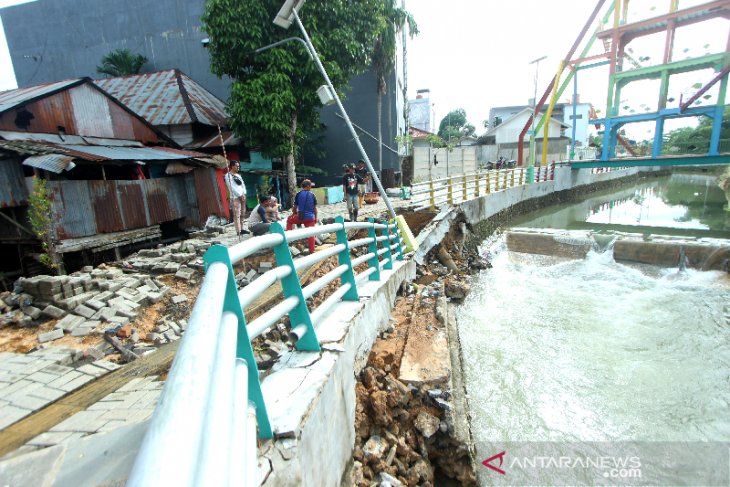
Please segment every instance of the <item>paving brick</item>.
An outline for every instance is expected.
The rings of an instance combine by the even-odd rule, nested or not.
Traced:
[[[129,323],[131,319],[125,316],[113,316],[109,318],[109,323],[113,325],[119,325],[123,326]]]
[[[52,341],[63,337],[65,332],[61,329],[55,329],[49,332],[38,334],[38,341],[41,343]]]
[[[63,389],[62,386],[80,377],[90,377],[78,372],[73,370],[63,375],[54,381],[48,384],[48,386],[54,388],[61,389],[65,391],[69,391],[67,389]]]
[[[103,368],[109,371],[115,370],[121,367],[121,366],[112,362],[104,360],[98,360],[94,362],[93,361],[93,365]]]
[[[86,410],[100,410],[104,411],[121,409],[122,407],[123,401],[119,400],[120,401],[113,401],[103,400],[90,405]]]
[[[109,421],[102,426],[98,431],[103,432],[110,431],[117,428],[124,426],[128,424],[126,421],[122,420],[111,420],[113,421]]]
[[[94,309],[83,304],[79,304],[74,310],[74,313],[84,317],[85,318],[89,319],[94,315],[97,310]]]
[[[143,381],[143,378],[134,378],[128,382],[123,386],[117,390],[114,394],[125,392],[133,391],[137,390],[138,385]],[[122,399],[124,399],[123,396]]]
[[[44,387],[40,387],[30,392],[30,396],[38,397],[50,401],[54,401],[67,394],[67,392],[57,389],[46,386]]]
[[[68,314],[58,322],[55,326],[58,329],[69,332],[73,330],[77,326],[84,322],[85,318],[81,316],[73,314]]]
[[[25,377],[29,380],[34,382],[38,382],[43,384],[47,384],[51,382],[59,377],[58,375],[41,371],[39,371]]]
[[[69,439],[69,438],[75,434],[71,432],[56,432],[50,431],[41,434],[30,440],[27,444],[34,446],[46,447],[56,445],[61,443]]]
[[[86,364],[76,369],[76,370],[95,377],[99,377],[109,372],[108,370],[100,367],[95,366],[91,364]]]
[[[187,296],[183,295],[177,295],[172,297],[172,303],[176,305],[180,304],[187,301],[188,300]]]
[[[61,376],[73,371],[74,369],[70,367],[63,365],[55,364],[51,364],[41,369],[42,372],[56,374],[54,375]]]
[[[41,315],[41,313],[42,313],[40,309],[32,306],[22,307],[22,312],[34,320],[38,319]]]
[[[116,316],[116,310],[111,307],[105,307],[98,311],[92,318],[96,320],[100,319],[104,321],[109,321],[111,317]]]
[[[114,420],[118,420],[125,421],[130,418],[132,414],[130,410],[125,408],[119,408],[111,410],[105,411],[98,419],[103,419],[111,421]]]
[[[81,432],[92,433],[98,431],[107,421],[98,419],[104,412],[100,410],[86,410],[77,413],[61,423],[53,427],[50,431],[63,432]]]
[[[150,288],[150,290],[154,291],[158,291],[160,289],[159,288],[152,279],[148,278],[144,280],[144,284]]]
[[[93,377],[85,374],[80,377],[74,379],[57,387],[60,389],[67,392],[70,392],[95,379]]]
[[[71,332],[71,336],[76,337],[80,337],[87,336],[93,332],[95,328],[95,327],[78,326]]]
[[[14,423],[31,413],[32,411],[30,410],[13,406],[4,406],[0,411],[0,430],[1,430]]]
[[[12,399],[11,402],[13,406],[31,410],[34,411],[38,410],[46,406],[49,402],[49,400],[28,395],[24,395],[22,396],[18,396]]]

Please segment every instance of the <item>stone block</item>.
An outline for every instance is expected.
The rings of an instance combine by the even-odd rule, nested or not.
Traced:
[[[54,401],[58,399],[66,394],[66,392],[61,390],[46,386],[47,387],[41,387],[34,390],[30,393],[30,395],[44,399],[48,401]]]
[[[180,304],[187,301],[188,300],[187,296],[183,295],[177,295],[172,297],[172,303],[176,305]]]
[[[29,317],[34,320],[38,319],[41,315],[41,313],[42,313],[40,309],[33,306],[22,307],[22,312]]]
[[[55,329],[49,332],[38,334],[38,341],[41,343],[52,341],[60,338],[64,336],[64,331],[61,329]]]
[[[100,319],[103,321],[109,322],[112,317],[116,316],[116,310],[111,307],[106,307],[98,311],[91,319]]]
[[[250,282],[252,282],[258,275],[257,271],[253,269],[250,269],[246,274],[246,279]]]
[[[130,318],[125,316],[113,316],[108,319],[110,324],[115,325],[119,325],[123,326],[129,323],[130,322]]]
[[[148,278],[144,280],[144,284],[152,291],[157,291],[160,289],[159,288],[152,279]]]
[[[20,396],[14,397],[11,403],[13,406],[35,411],[44,407],[48,404],[49,401],[45,399],[31,396],[29,395]]]
[[[179,339],[180,338],[174,331],[170,330],[169,330],[162,335],[169,341],[174,341]]]
[[[100,310],[106,306],[106,303],[97,299],[91,299],[86,302],[85,305],[86,306],[96,311]]]
[[[81,325],[72,330],[71,332],[71,336],[76,337],[80,337],[87,336],[93,332],[95,328],[96,327],[89,327]]]
[[[120,365],[104,360],[98,360],[94,362],[93,361],[93,365],[107,370],[108,371],[116,370],[116,369],[120,368]]]
[[[73,314],[68,314],[58,322],[54,327],[63,331],[70,332],[77,326],[86,321],[84,317]]]
[[[146,293],[150,303],[156,303],[160,301],[164,296],[164,294],[159,292],[153,292],[155,291],[147,293]]]
[[[83,317],[89,319],[95,314],[96,310],[93,309],[82,304],[80,304],[74,309],[74,313]]]
[[[76,370],[95,377],[99,377],[109,372],[108,370],[104,368],[98,367],[92,364],[86,364],[76,369]]]
[[[86,374],[81,374],[80,376],[66,383],[57,387],[60,389],[67,392],[70,392],[95,379],[94,377]]]
[[[95,298],[94,299],[105,303],[110,299],[114,297],[114,296],[113,292],[108,291],[104,291],[102,292],[97,294]]]
[[[302,252],[296,247],[292,246],[291,248],[290,246],[291,253],[293,257],[298,257]]]
[[[137,312],[123,308],[116,308],[115,306],[115,309],[117,316],[125,317],[130,319],[134,319],[137,315]]]
[[[49,304],[42,310],[42,314],[43,314],[51,318],[56,319],[63,317],[67,312],[55,306]]]
[[[188,281],[196,275],[196,271],[193,269],[186,267],[180,267],[178,271],[175,273],[175,277],[183,280]]]

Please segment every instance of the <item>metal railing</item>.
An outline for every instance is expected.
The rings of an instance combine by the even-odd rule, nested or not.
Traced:
[[[523,167],[508,169],[499,169],[487,170],[435,179],[413,184],[411,188],[411,195],[412,205],[419,209],[429,208],[433,210],[446,204],[453,205],[505,189],[526,184],[527,170]],[[535,183],[554,179],[554,164],[546,166],[536,166],[534,172]]]
[[[127,486],[255,485],[257,471],[256,430],[259,438],[271,438],[273,434],[259,380],[259,373],[251,343],[287,315],[290,323],[289,336],[298,350],[320,351],[316,327],[338,301],[359,301],[358,284],[365,280],[380,280],[382,270],[393,269],[394,260],[403,260],[405,243],[396,223],[346,222],[339,216],[335,223],[287,231],[278,223],[272,223],[269,234],[252,238],[231,247],[214,245],[204,254],[206,273],[190,317],[188,326],[128,480]],[[241,289],[237,288],[233,266],[264,249],[272,249],[277,265]],[[247,324],[245,311],[265,291],[278,282],[282,284],[283,300]],[[291,243],[308,237],[335,233],[337,242],[328,248],[294,259],[290,247]],[[303,287],[297,273],[335,255],[340,265]],[[340,280],[340,286],[315,308],[310,309],[307,301],[336,279]],[[367,237],[348,241],[347,230],[367,230]],[[367,245],[364,255],[352,258],[353,250]],[[354,271],[364,262],[368,268],[358,273]]]

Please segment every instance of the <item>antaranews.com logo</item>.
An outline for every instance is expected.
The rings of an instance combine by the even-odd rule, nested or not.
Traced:
[[[717,442],[578,442],[574,443],[546,442],[513,442],[509,443],[478,444],[476,448],[482,459],[479,475],[484,483],[496,485],[606,485],[672,485],[701,486],[728,486],[730,481],[730,468],[728,444]]]

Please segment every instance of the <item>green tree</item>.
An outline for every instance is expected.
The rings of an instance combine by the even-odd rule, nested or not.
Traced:
[[[272,21],[282,4],[282,0],[207,0],[202,18],[204,30],[208,33],[212,72],[219,76],[229,76],[233,81],[228,106],[231,126],[249,147],[258,147],[265,154],[284,158],[288,176],[288,187],[292,196],[296,190],[295,160],[300,151],[301,143],[307,133],[319,126],[319,113],[320,103],[315,90],[325,82],[303,45],[291,42],[256,54],[255,50],[297,34],[274,25]],[[303,7],[301,17],[329,75],[334,86],[343,86],[355,75],[366,71],[371,58],[371,51],[375,37],[382,29],[383,0],[310,0]]]
[[[378,144],[378,170],[382,172],[382,96],[386,94],[387,86],[386,78],[394,70],[397,41],[397,34],[408,24],[409,35],[412,38],[419,33],[415,20],[409,12],[399,7],[396,0],[383,0],[384,4],[383,17],[383,27],[376,37],[373,48],[372,62],[376,78],[377,104]]]
[[[52,234],[51,204],[45,180],[38,177],[33,177],[33,190],[29,197],[28,217],[32,230],[40,240],[43,252],[40,256],[40,262],[47,267],[56,270],[60,269],[60,260],[53,247]]]
[[[140,54],[135,54],[127,48],[115,50],[102,57],[101,63],[97,68],[97,73],[106,74],[112,76],[120,76],[138,74],[143,65],[148,62],[147,58]]]
[[[459,108],[448,113],[442,120],[439,126],[438,135],[445,141],[459,140],[465,137],[472,136],[475,132],[475,127],[467,122],[465,109]]]
[[[665,135],[662,145],[662,154],[703,154],[708,151],[712,132],[713,120],[711,117],[703,116],[696,127],[685,127],[674,130]],[[721,141],[726,141],[730,139],[730,106],[726,106],[723,113],[723,120],[721,124],[720,135]]]

